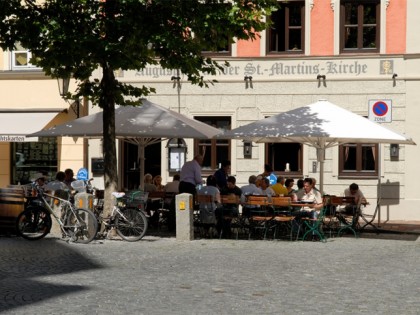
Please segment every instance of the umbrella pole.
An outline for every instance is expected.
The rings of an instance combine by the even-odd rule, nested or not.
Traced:
[[[138,144],[138,156],[140,160],[140,189],[143,190],[144,190],[144,176],[145,158],[145,146],[143,142],[142,142]]]
[[[323,187],[324,183],[324,172],[325,154],[325,148],[317,148],[317,159],[320,165],[319,182],[319,190],[322,196],[324,193]]]

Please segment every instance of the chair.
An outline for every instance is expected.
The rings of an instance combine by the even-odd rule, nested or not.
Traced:
[[[359,205],[356,205],[354,201],[354,197],[331,197],[331,203],[337,207],[336,215],[340,224],[339,228],[336,235],[340,236],[346,231],[352,232],[356,238],[357,236],[357,225],[359,214]],[[348,214],[341,211],[347,206],[352,206],[352,214]]]
[[[303,223],[304,222],[306,230],[302,238],[302,242],[303,241],[305,240],[307,236],[311,235],[312,236],[318,236],[320,241],[325,242],[326,242],[326,239],[322,229],[322,226],[326,211],[327,207],[323,206],[319,213],[317,218],[302,218]]]
[[[274,216],[273,220],[275,223],[274,239],[276,239],[279,232],[283,232],[282,235],[290,235],[290,239],[293,240],[293,232],[291,224],[292,221],[295,217],[291,215],[292,208],[291,205],[291,197],[272,197],[272,204],[274,211]]]
[[[337,210],[342,204],[342,198],[334,195],[329,195],[324,197],[324,201],[323,201],[326,208],[325,214],[323,222],[323,227],[324,231],[328,231],[331,238],[333,231],[337,231],[339,227],[340,223],[337,216]]]
[[[240,238],[239,237],[239,231],[244,229],[243,221],[239,214],[229,213],[222,213],[220,218],[222,227],[220,233],[219,238],[222,238],[224,230],[229,229],[236,231],[236,239]],[[240,198],[238,195],[230,194],[228,195],[221,195],[221,202],[223,206],[227,206],[228,208],[233,205],[237,207],[240,203]]]
[[[200,236],[212,236],[211,230],[216,230],[216,218],[215,214],[216,206],[214,198],[212,195],[198,194],[197,193],[196,200],[199,205],[198,215],[196,218],[195,226],[199,229]]]
[[[364,222],[364,224],[363,225],[359,225],[359,222],[356,223],[358,223],[360,232],[363,232],[366,227],[369,226],[373,227],[377,234],[379,233],[379,231],[378,227],[373,224],[373,222],[375,219],[377,215],[380,208],[380,198],[378,198],[376,207],[374,213],[370,215],[371,214],[365,214],[362,208],[363,205],[360,206],[359,213],[359,218],[361,218]]]
[[[274,216],[272,205],[269,201],[268,196],[259,196],[249,195],[246,204],[252,206],[258,206],[258,208],[252,209],[250,215],[249,221],[249,225],[248,230],[249,228],[248,238],[251,239],[251,235],[256,233],[258,231],[263,231],[263,239],[265,240],[268,232],[273,226],[271,221],[273,220]]]

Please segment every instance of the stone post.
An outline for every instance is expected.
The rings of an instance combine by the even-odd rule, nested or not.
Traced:
[[[188,240],[189,241],[194,239],[193,213],[193,196],[187,193],[184,193],[176,195],[176,239],[180,241]]]

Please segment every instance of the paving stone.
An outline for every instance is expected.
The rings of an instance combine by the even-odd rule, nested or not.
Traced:
[[[6,314],[211,314],[420,314],[420,242],[414,237],[375,237],[373,232],[369,237],[356,238],[348,237],[330,239],[325,243],[315,242],[210,240],[178,241],[172,238],[147,237],[135,243],[108,240],[89,244],[69,244],[53,237],[33,242],[17,238],[0,238],[0,313]]]

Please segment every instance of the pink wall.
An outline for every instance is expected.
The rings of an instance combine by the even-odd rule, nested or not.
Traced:
[[[317,55],[321,56],[326,55],[333,55],[334,49],[334,13],[331,8],[330,1],[320,0],[314,0],[314,6],[311,12],[311,31],[310,35],[311,39],[310,55]]]
[[[386,10],[386,48],[386,54],[397,54],[406,52],[406,34],[407,12],[407,5],[406,0],[392,0]]]
[[[237,56],[240,57],[256,57],[260,56],[260,41],[261,41],[259,37],[252,41],[251,40],[247,41],[243,40],[239,40],[237,43]]]

